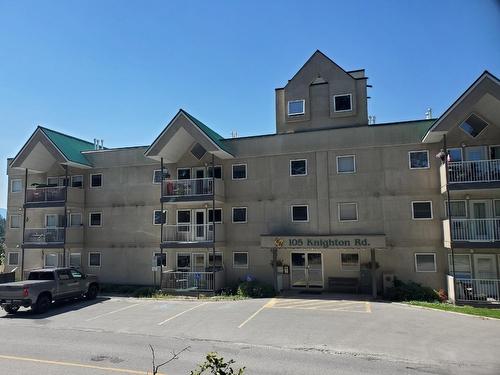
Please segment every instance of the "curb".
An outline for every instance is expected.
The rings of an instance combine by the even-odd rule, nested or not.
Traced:
[[[414,305],[403,303],[393,302],[392,304],[399,306],[428,310],[433,311],[437,311],[452,314],[464,316],[486,320],[489,320],[500,321],[500,319],[499,318],[495,318],[469,314],[459,312],[443,310],[435,308],[423,306]]]

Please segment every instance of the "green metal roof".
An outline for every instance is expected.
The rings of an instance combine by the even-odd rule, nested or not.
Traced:
[[[89,151],[95,148],[93,143],[64,134],[50,129],[39,126],[39,129],[48,137],[61,153],[65,156],[67,160],[72,162],[84,165],[91,166],[91,165],[84,155],[83,156],[82,151]]]

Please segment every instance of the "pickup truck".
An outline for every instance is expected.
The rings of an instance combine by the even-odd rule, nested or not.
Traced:
[[[86,275],[73,268],[51,268],[49,269],[40,269],[30,271],[28,279],[23,281],[0,284],[0,305],[7,313],[12,314],[16,313],[20,307],[31,307],[35,313],[44,313],[49,309],[53,301],[82,297],[89,299],[96,299],[99,289],[99,285],[96,276],[90,275]]]

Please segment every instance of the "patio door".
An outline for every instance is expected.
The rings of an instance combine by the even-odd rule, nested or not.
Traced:
[[[476,241],[481,241],[488,240],[491,238],[493,231],[492,222],[485,220],[491,217],[491,201],[485,200],[472,200],[470,204],[471,204],[471,215],[472,219],[471,234],[471,240]]]
[[[194,209],[195,226],[194,231],[195,231],[194,235],[194,239],[197,241],[201,241],[206,240],[206,232],[207,226],[205,225],[206,223],[206,210],[204,209],[196,209],[195,211]]]
[[[493,254],[474,254],[473,259],[474,257],[474,273],[476,279],[497,279],[497,271],[495,255]]]
[[[291,257],[291,286],[297,288],[323,288],[323,278],[322,255],[321,253],[316,253],[312,252],[308,253],[302,252],[292,252]]]
[[[465,160],[468,161],[472,161],[487,160],[487,147],[483,146],[475,146],[473,147],[466,147],[465,150]]]
[[[204,272],[205,270],[205,265],[206,263],[205,258],[205,254],[201,253],[193,253],[192,270],[194,272]]]

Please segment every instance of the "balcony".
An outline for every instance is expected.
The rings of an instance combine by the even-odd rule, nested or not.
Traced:
[[[500,244],[500,219],[496,218],[488,218],[486,219],[452,219],[451,224],[451,236],[449,232],[449,220],[444,220],[443,223],[444,239],[445,247],[450,247],[450,237],[453,241],[455,247],[460,247],[464,248],[473,247],[498,247]]]
[[[29,228],[25,229],[24,236],[24,246],[29,245],[29,247],[42,247],[63,246],[65,239],[65,229],[61,227],[56,227],[52,228]]]
[[[221,201],[224,195],[224,185],[222,179],[215,179],[215,187],[213,178],[200,178],[198,179],[166,180],[164,184],[162,199],[165,202],[188,202],[192,201],[196,202],[205,201],[212,201],[215,190],[215,193],[216,200]]]
[[[82,188],[77,188],[58,186],[56,187],[50,187],[28,188],[26,192],[26,199],[25,206],[26,208],[45,207],[60,207],[64,206],[65,202],[74,205],[83,205],[84,191]],[[67,195],[66,193],[66,189],[68,189]]]
[[[500,187],[500,159],[493,160],[484,160],[472,161],[450,162],[448,164],[448,176],[450,189],[459,190],[474,188],[495,188]],[[440,171],[442,192],[446,187],[446,180],[445,165],[443,164]]]
[[[224,285],[224,278],[225,274],[223,270],[220,270],[215,272],[215,286],[214,283],[214,272],[191,272],[165,271],[163,274],[163,279],[162,288],[169,291],[180,292],[212,291],[215,289],[216,291],[221,289]]]
[[[166,247],[211,247],[213,244],[214,235],[213,230],[213,224],[193,224],[185,223],[187,224],[168,225],[164,225],[163,228],[162,245]],[[216,224],[216,241],[219,241],[224,238],[221,225]]]

